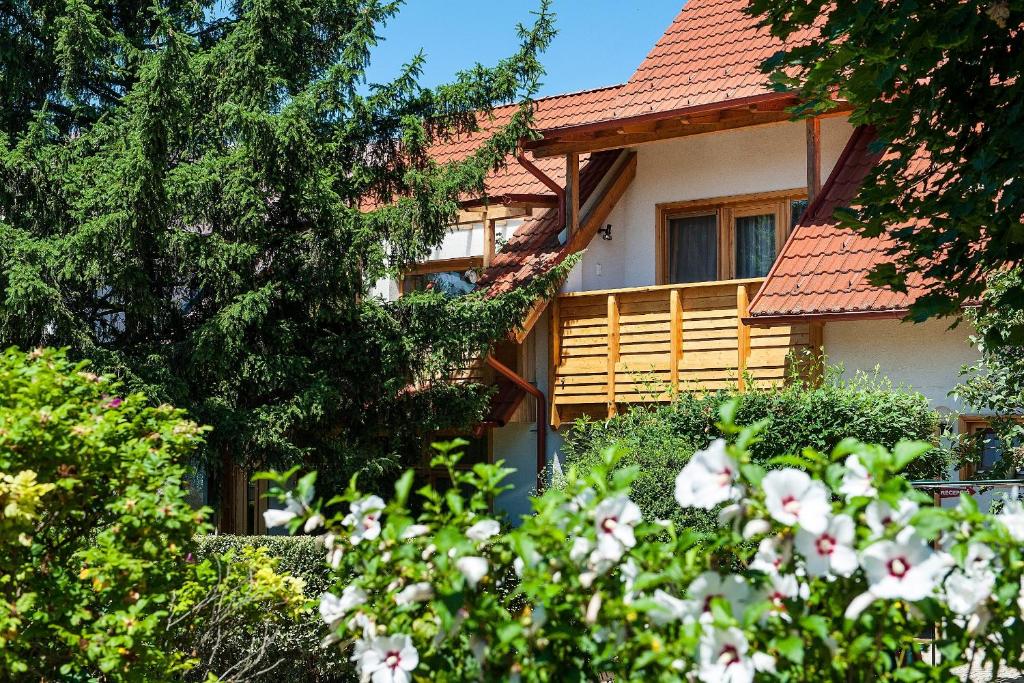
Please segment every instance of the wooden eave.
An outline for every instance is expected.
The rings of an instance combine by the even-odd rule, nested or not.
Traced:
[[[771,93],[757,96],[649,114],[626,119],[610,120],[544,131],[542,138],[524,143],[524,147],[531,150],[535,158],[540,158],[620,148],[694,135],[783,122],[793,120],[788,109],[798,103],[797,97],[791,93]],[[824,116],[837,115],[849,111],[850,107],[847,103],[837,103],[836,108]]]

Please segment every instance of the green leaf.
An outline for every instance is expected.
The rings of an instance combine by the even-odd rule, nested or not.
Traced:
[[[894,462],[894,470],[901,471],[906,468],[909,464],[935,447],[925,442],[915,441],[900,441],[893,450]]]
[[[802,639],[798,636],[793,634],[782,639],[778,639],[772,642],[772,645],[788,660],[798,665],[802,664],[804,660],[804,649]]]
[[[755,464],[744,464],[740,466],[740,470],[743,476],[752,486],[756,487],[760,485],[764,477],[766,472],[764,468]]]
[[[396,499],[396,503],[400,506],[405,506],[407,502],[414,480],[415,474],[413,470],[407,470],[398,480],[395,485]]]

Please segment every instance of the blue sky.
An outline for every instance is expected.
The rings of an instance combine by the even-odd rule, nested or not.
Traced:
[[[447,81],[458,70],[479,62],[490,65],[513,52],[517,45],[515,26],[517,22],[528,23],[537,4],[534,0],[408,0],[401,12],[382,32],[384,40],[375,50],[368,77],[371,82],[386,82],[422,47],[427,59],[421,84],[431,86]],[[614,84],[626,81],[682,7],[684,0],[553,0],[559,34],[543,57],[547,73],[539,95],[548,95]]]

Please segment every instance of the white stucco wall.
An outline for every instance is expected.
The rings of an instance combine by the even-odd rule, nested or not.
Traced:
[[[473,223],[454,226],[445,237],[442,243],[431,252],[428,261],[477,256],[482,256],[484,252],[484,228],[482,223]],[[523,219],[495,220],[495,237],[498,244],[510,238],[523,223]]]
[[[948,394],[960,380],[959,373],[962,366],[975,361],[979,353],[968,343],[969,327],[964,324],[951,331],[948,322],[934,320],[918,324],[893,320],[864,320],[845,322],[828,322],[824,328],[824,347],[829,364],[842,364],[846,376],[851,377],[858,371],[872,373],[875,369],[898,385],[902,384],[923,394],[935,409],[945,413],[961,411],[970,412],[972,407],[961,405]]]
[[[576,274],[567,281],[563,291],[577,291],[651,285],[655,283],[656,204],[806,187],[806,128],[803,122],[782,123],[693,136],[638,146],[636,177],[607,221],[613,226],[611,242],[596,237],[590,244]],[[833,117],[822,120],[822,182],[827,178],[853,130],[846,117]]]

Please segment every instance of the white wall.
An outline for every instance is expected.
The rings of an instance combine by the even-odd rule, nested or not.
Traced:
[[[442,243],[431,252],[428,260],[438,260],[476,256],[482,256],[484,252],[484,228],[482,223],[472,223],[454,226],[445,237]],[[523,223],[522,219],[495,220],[495,228],[496,240],[499,244],[513,235]]]
[[[843,364],[846,376],[852,376],[858,371],[872,373],[877,365],[881,374],[889,378],[896,384],[904,384],[924,395],[933,407],[941,412],[971,411],[971,407],[962,405],[947,394],[960,382],[959,372],[962,366],[978,359],[978,352],[968,342],[969,328],[965,323],[954,330],[948,330],[949,322],[933,320],[918,324],[893,320],[864,320],[844,322],[828,322],[824,328],[824,348],[829,364]]]
[[[806,128],[804,122],[787,122],[776,124],[693,136],[638,146],[636,177],[607,221],[613,226],[611,242],[595,237],[578,267],[580,274],[568,280],[562,291],[577,291],[651,285],[655,283],[656,204],[806,187]],[[846,117],[833,117],[822,120],[822,182],[827,178],[853,130]]]

